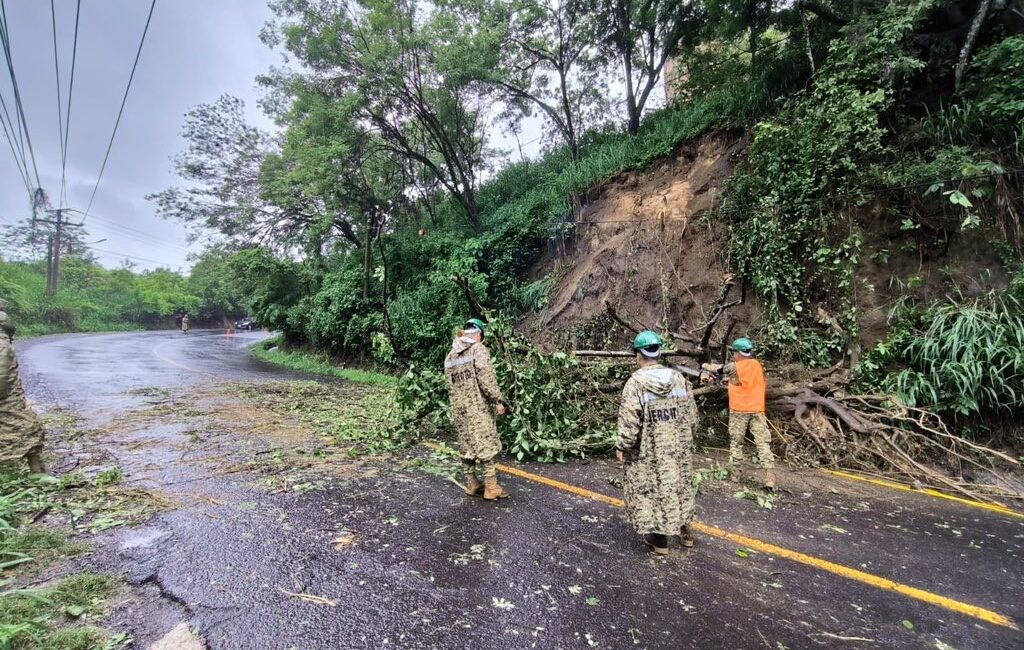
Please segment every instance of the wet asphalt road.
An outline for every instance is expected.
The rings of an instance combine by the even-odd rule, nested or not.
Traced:
[[[246,474],[219,475],[181,461],[186,429],[172,421],[106,433],[108,449],[125,470],[127,480],[179,496],[181,507],[157,516],[142,529],[114,531],[102,540],[91,562],[126,575],[142,597],[115,612],[115,623],[132,631],[141,648],[183,619],[196,628],[210,648],[806,648],[829,647],[938,648],[1024,648],[1021,632],[767,553],[739,553],[735,542],[701,536],[696,547],[663,559],[646,554],[616,508],[524,479],[503,478],[514,497],[497,505],[463,497],[444,479],[378,462],[307,493],[267,494]],[[731,485],[715,485],[698,500],[698,517],[702,522],[1024,621],[1024,520],[959,504],[805,471],[783,477],[784,491],[772,512],[734,496]],[[26,390],[38,407],[59,406],[97,427],[145,401],[139,389],[172,390],[218,382],[293,377],[248,357],[245,348],[262,334],[225,337],[218,332],[53,336],[18,344]],[[617,472],[609,462],[601,460],[553,466],[527,465],[524,469],[611,496],[620,496],[607,480]],[[331,542],[345,530],[354,534],[354,543],[339,550]],[[306,601],[284,592],[320,595],[336,606]],[[237,431],[238,446],[252,443],[250,432]]]

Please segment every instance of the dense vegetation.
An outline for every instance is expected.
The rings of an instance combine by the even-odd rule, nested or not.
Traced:
[[[274,0],[275,21],[262,32],[267,44],[285,50],[296,66],[267,72],[263,107],[282,127],[275,136],[245,124],[241,101],[227,96],[190,112],[183,131],[188,145],[174,164],[184,184],[151,196],[163,215],[204,233],[217,232],[222,244],[186,280],[140,283],[136,303],[101,310],[113,322],[144,323],[176,309],[226,311],[238,295],[255,318],[283,334],[285,344],[383,369],[409,371],[400,398],[411,417],[443,424],[443,388],[435,372],[454,330],[474,311],[500,325],[502,378],[519,409],[502,426],[514,453],[552,459],[606,445],[607,433],[586,403],[588,386],[616,377],[614,368],[582,369],[569,357],[539,355],[507,326],[522,310],[543,308],[552,279],[530,280],[527,274],[546,246],[573,236],[588,190],[624,170],[641,169],[700,135],[720,128],[749,134],[750,146],[712,218],[729,226],[728,263],[761,308],[756,335],[768,357],[822,368],[838,361],[857,367],[860,385],[963,418],[1009,418],[1022,404],[1024,377],[1019,361],[998,362],[1020,342],[1008,334],[1020,318],[1024,91],[1024,25],[1004,3],[951,0],[808,2],[758,0],[570,0],[554,4],[529,0]],[[888,333],[864,341],[857,298],[866,257],[883,268],[889,259],[936,260],[970,240],[1001,251],[1002,261],[990,277],[1008,278],[1018,299],[963,291],[955,279],[919,292],[920,278],[890,273],[884,306],[892,309]],[[543,156],[514,162],[495,148],[498,129],[517,141],[525,118],[543,118]],[[680,78],[673,103],[658,107],[654,91],[669,60]],[[81,324],[100,316],[82,307]],[[194,278],[231,277],[231,285]],[[967,354],[960,341],[978,336]]]
[[[98,264],[87,254],[71,254],[62,259],[61,280],[58,291],[52,297],[46,294],[45,261],[21,262],[0,260],[0,296],[9,302],[7,310],[22,337],[59,332],[104,331],[173,327],[177,318],[186,313],[207,322],[242,314],[227,259],[215,251],[210,251],[198,260],[188,276],[166,269],[138,272],[130,268],[107,269]]]

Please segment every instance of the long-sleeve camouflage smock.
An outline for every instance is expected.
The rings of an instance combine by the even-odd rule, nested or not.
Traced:
[[[14,328],[4,311],[0,308],[0,462],[4,463],[20,460],[29,452],[37,452],[41,450],[44,437],[44,431],[38,418],[28,407],[19,376],[19,370],[12,343]]]
[[[626,383],[619,412],[616,448],[624,452],[625,457],[623,486],[627,517],[638,533],[678,534],[681,526],[693,519],[695,494],[692,479],[693,431],[698,417],[697,410],[686,379],[678,372],[659,365],[637,370]]]
[[[452,420],[456,430],[461,458],[468,460],[488,460],[498,454],[502,449],[496,426],[494,406],[503,401],[489,353],[485,346],[473,338],[463,336],[455,339],[451,350],[445,359],[445,374],[449,387]]]

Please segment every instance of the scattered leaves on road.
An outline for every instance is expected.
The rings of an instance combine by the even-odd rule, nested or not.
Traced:
[[[350,531],[343,531],[340,535],[331,541],[335,549],[339,551],[343,550],[355,542],[355,534]]]

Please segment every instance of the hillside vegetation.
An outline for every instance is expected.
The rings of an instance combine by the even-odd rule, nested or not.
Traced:
[[[264,106],[283,131],[275,137],[245,123],[241,101],[227,96],[189,112],[183,129],[188,146],[174,164],[183,184],[150,197],[164,215],[200,232],[219,234],[235,288],[254,318],[283,334],[285,343],[356,364],[405,374],[398,395],[409,435],[444,426],[445,390],[437,370],[455,329],[473,314],[490,320],[500,379],[514,407],[501,432],[513,454],[550,460],[607,448],[623,365],[581,363],[568,347],[622,347],[641,326],[660,330],[696,363],[719,359],[731,335],[754,337],[780,386],[775,404],[795,438],[789,456],[848,466],[891,467],[903,451],[951,458],[950,436],[1024,448],[1019,418],[1024,406],[1021,303],[1024,298],[1021,215],[1024,204],[1024,24],[1022,3],[969,0],[775,2],[768,0],[666,0],[540,3],[529,0],[379,1],[277,0],[264,39],[287,52],[295,67],[268,71]],[[517,135],[528,115],[544,119],[543,156],[511,163],[493,148],[498,128]],[[654,98],[669,60],[677,82],[672,103],[656,108]],[[719,396],[708,394],[704,410],[712,430]]]
[[[46,265],[44,260],[32,262],[5,261],[0,257],[0,295],[10,303],[6,310],[16,325],[20,337],[52,333],[130,330],[174,327],[181,314],[189,313],[200,322],[220,326],[221,319],[243,313],[233,286],[234,278],[226,257],[212,250],[199,259],[188,276],[166,269],[141,272],[129,268],[105,269],[86,253],[74,250],[62,259],[60,288],[51,297],[46,294]]]

